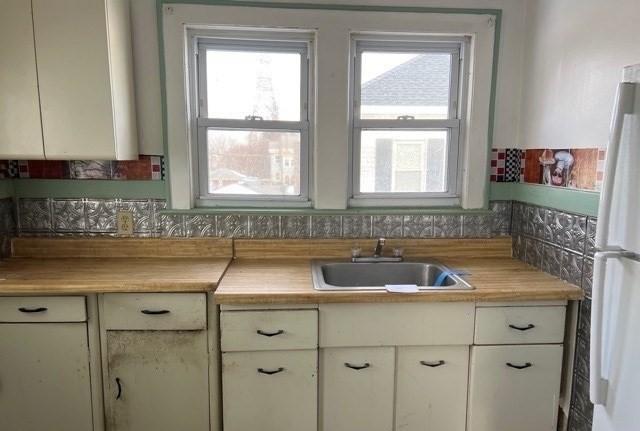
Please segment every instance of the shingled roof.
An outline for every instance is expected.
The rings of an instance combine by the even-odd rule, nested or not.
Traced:
[[[361,100],[362,105],[392,105],[419,106],[442,106],[448,104],[450,64],[450,57],[446,55],[423,54],[399,65],[362,85]]]

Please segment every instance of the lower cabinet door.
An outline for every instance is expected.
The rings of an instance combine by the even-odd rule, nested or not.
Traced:
[[[326,431],[389,431],[393,429],[395,347],[359,347],[357,348],[321,348],[320,374],[321,378],[321,430]]]
[[[92,416],[87,329],[85,323],[13,323],[0,325],[0,430],[31,431],[55,430],[74,431],[85,431],[93,429]]]
[[[247,431],[251,430],[270,431],[315,431],[317,427],[317,350],[280,351],[240,352],[223,353],[222,358],[223,404],[223,430],[228,431]]]
[[[470,386],[468,431],[555,431],[557,427],[558,400],[559,396],[563,349],[563,345],[513,345],[509,346],[488,346],[472,347],[470,374]]]
[[[430,346],[428,347],[399,347],[397,355],[396,407],[395,431],[465,431],[467,397],[469,346]]]
[[[105,402],[107,409],[107,431],[174,431],[178,430],[201,431],[209,431],[209,405],[207,337],[205,331],[106,331],[107,376]]]

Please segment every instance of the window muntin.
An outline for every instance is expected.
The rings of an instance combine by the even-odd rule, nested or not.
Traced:
[[[279,201],[308,201],[310,155],[309,148],[308,89],[309,81],[309,42],[297,40],[287,41],[257,41],[234,39],[200,39],[198,43],[198,91],[199,109],[197,123],[199,166],[199,186],[201,199],[213,199],[219,203],[262,201],[261,205],[267,205],[266,200],[275,203]]]
[[[376,198],[388,205],[388,199],[415,199],[458,197],[458,159],[461,116],[458,112],[460,61],[464,41],[369,40],[355,37],[353,43],[355,58],[353,71],[352,140],[353,151],[352,178],[352,204],[360,199],[374,205]],[[408,142],[414,142],[413,153],[408,151]],[[411,169],[406,168],[407,164],[413,164]]]

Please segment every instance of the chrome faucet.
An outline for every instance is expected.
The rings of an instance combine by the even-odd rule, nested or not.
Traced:
[[[354,263],[366,263],[389,262],[399,262],[403,261],[402,253],[400,248],[400,253],[396,253],[394,249],[394,256],[389,256],[387,257],[383,256],[383,250],[386,243],[386,238],[379,238],[377,242],[372,256],[364,257],[359,255],[360,249],[356,248],[357,253],[354,254],[352,249],[352,257],[351,261]]]
[[[378,258],[382,256],[383,248],[386,242],[386,238],[378,238],[376,246],[374,252],[373,257]]]

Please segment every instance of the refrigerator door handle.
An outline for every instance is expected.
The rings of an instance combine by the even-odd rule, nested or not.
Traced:
[[[606,157],[604,176],[601,190],[598,217],[599,230],[597,228],[595,243],[596,247],[602,249],[608,244],[609,224],[615,173],[617,166],[620,145],[624,123],[625,115],[633,112],[636,84],[631,82],[623,82],[618,84],[613,113],[610,128],[610,134]]]
[[[604,285],[606,273],[606,264],[609,259],[630,259],[636,261],[640,261],[640,255],[629,251],[628,250],[617,250],[599,251],[595,253],[594,258],[593,280],[592,285],[592,301],[590,355],[590,398],[592,403],[596,405],[606,405],[608,382],[602,375],[603,339],[604,327],[603,329],[604,313]]]

